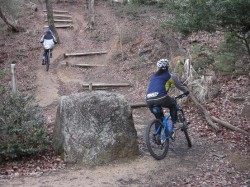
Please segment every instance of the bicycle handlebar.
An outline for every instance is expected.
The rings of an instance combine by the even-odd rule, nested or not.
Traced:
[[[188,96],[184,93],[182,94],[181,94],[177,96],[174,97],[175,101],[176,99],[180,99]]]

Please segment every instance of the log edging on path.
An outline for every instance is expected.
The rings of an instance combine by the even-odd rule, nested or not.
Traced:
[[[81,52],[77,53],[64,53],[64,57],[66,58],[66,57],[81,56],[94,55],[105,54],[109,52],[106,51],[100,51],[96,52],[91,52],[79,53]]]
[[[57,10],[53,10],[54,13],[60,13],[58,14],[63,13],[69,14],[69,11]],[[47,12],[47,10],[43,10],[43,12]]]
[[[73,25],[55,25],[56,28],[73,28]],[[48,28],[50,26],[44,26],[44,28]]]

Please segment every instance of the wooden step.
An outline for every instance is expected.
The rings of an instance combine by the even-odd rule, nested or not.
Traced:
[[[128,83],[86,83],[81,86],[85,87],[125,87],[132,86]]]
[[[138,103],[131,103],[130,105],[132,109],[140,108],[143,107],[147,107],[147,106],[146,102],[140,102]]]
[[[54,13],[53,18],[71,18],[72,20],[72,16],[66,15],[61,15],[55,14]],[[47,16],[45,13],[44,17],[46,18]]]
[[[56,28],[72,28],[74,26],[72,25],[55,25]],[[44,26],[44,28],[48,28],[48,26]]]
[[[68,11],[58,10],[53,10],[54,13],[60,13],[58,14],[63,13],[69,14],[69,12]],[[47,10],[43,10],[43,12],[47,12]]]
[[[70,64],[71,66],[82,67],[102,67],[106,65],[98,64]],[[67,61],[66,64],[67,66]],[[68,62],[68,64],[69,64],[69,63]]]
[[[81,56],[92,55],[105,54],[108,52],[106,51],[101,51],[99,52],[93,52],[79,53],[65,53],[64,55],[65,59],[66,57],[75,56]]]
[[[74,22],[71,20],[54,20],[54,22]],[[45,22],[48,22],[48,20],[45,20]]]

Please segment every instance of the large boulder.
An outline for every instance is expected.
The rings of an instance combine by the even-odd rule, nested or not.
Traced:
[[[87,165],[100,165],[115,160],[119,158],[130,157],[138,154],[137,133],[134,126],[131,109],[128,103],[123,96],[115,93],[111,93],[103,91],[94,91],[94,92],[75,94],[68,96],[62,96],[59,101],[59,105],[57,110],[56,123],[53,142],[54,147],[58,154],[62,155],[66,162],[70,162],[79,163]]]

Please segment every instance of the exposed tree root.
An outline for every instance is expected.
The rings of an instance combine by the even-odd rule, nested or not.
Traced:
[[[213,122],[215,122],[231,130],[239,132],[246,135],[250,136],[250,133],[249,133],[246,131],[232,125],[227,122],[224,121],[220,119],[210,115],[208,111],[206,110],[204,106],[200,104],[200,103],[192,93],[190,93],[190,95],[195,104],[196,104],[203,113],[205,118],[210,126],[214,129],[216,133],[218,133],[220,132],[219,127]]]
[[[250,133],[249,133],[246,131],[232,125],[224,121],[213,116],[211,116],[211,119],[215,122],[231,130],[239,132],[246,135],[250,136]]]

